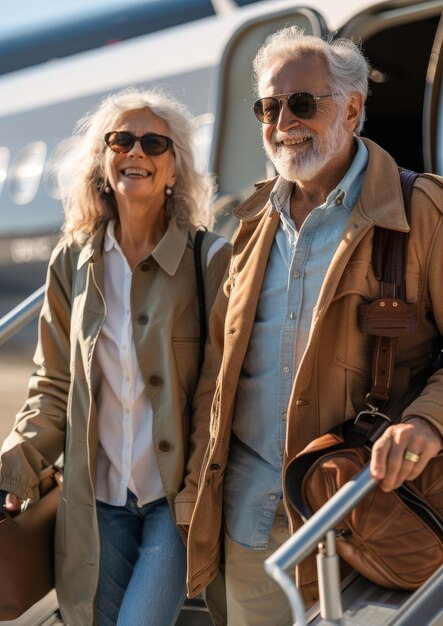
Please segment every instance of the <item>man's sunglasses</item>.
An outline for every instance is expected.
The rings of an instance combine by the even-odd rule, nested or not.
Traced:
[[[315,96],[309,93],[292,93],[260,98],[253,104],[253,110],[258,120],[265,124],[273,124],[277,122],[280,112],[282,100],[286,100],[288,107],[292,114],[303,119],[308,119],[313,117],[317,110],[317,101],[332,97],[333,94]]]
[[[149,156],[157,156],[163,154],[169,149],[173,152],[173,143],[172,139],[166,136],[154,133],[148,133],[140,137],[138,137],[127,131],[113,131],[105,134],[104,139],[108,147],[113,151],[117,153],[127,153],[132,149],[136,141],[139,141],[142,149],[145,154]]]

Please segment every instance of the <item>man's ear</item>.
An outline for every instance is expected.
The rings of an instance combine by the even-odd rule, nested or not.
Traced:
[[[350,95],[347,105],[347,113],[345,122],[348,129],[353,132],[357,126],[364,104],[363,98],[362,94],[356,92]]]

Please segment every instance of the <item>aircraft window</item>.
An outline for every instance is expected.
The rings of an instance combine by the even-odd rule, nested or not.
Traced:
[[[6,147],[0,147],[0,194],[3,188],[4,182],[6,180],[8,168],[10,157],[10,150]]]
[[[59,142],[54,149],[48,159],[45,169],[44,181],[46,190],[50,197],[56,200],[60,200],[61,198],[56,172],[54,171],[54,167],[62,157],[64,158],[72,145],[73,138],[69,137]]]
[[[42,141],[37,141],[28,145],[21,151],[12,165],[8,182],[8,188],[9,194],[13,202],[20,205],[24,205],[30,203],[36,196],[40,182],[45,160],[46,152],[46,144]]]
[[[209,162],[214,126],[214,115],[211,113],[207,113],[197,117],[196,121],[197,127],[197,131],[195,139],[195,153],[194,153],[197,170],[201,172],[207,172],[209,168]]]

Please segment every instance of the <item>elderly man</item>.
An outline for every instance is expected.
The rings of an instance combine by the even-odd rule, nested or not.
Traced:
[[[220,614],[214,622],[234,626],[276,626],[292,624],[288,602],[263,569],[263,562],[302,522],[293,514],[287,519],[281,476],[288,461],[311,440],[361,410],[371,383],[371,338],[358,329],[357,305],[379,297],[379,285],[370,262],[374,226],[408,231],[397,164],[380,146],[359,137],[364,121],[369,67],[359,48],[348,40],[331,42],[305,35],[294,26],[276,33],[259,51],[253,63],[259,97],[253,109],[262,126],[264,147],[279,176],[258,185],[258,190],[235,211],[241,222],[235,241],[228,279],[215,307],[205,370],[195,400],[193,444],[185,487],[176,500],[177,517],[184,527],[190,523],[188,551],[188,593],[193,596],[215,578],[223,559],[226,579],[227,619]],[[407,273],[407,300],[417,305],[418,333],[398,340],[392,395],[399,398],[427,368],[437,336],[443,332],[443,301],[441,297],[441,269],[443,265],[443,180],[427,175],[415,181]],[[443,445],[443,369],[403,413],[401,423],[389,428],[373,447],[371,471],[387,492],[418,476]],[[316,599],[315,569],[310,559],[297,570],[297,581],[308,603]],[[206,443],[210,413],[210,441]]]

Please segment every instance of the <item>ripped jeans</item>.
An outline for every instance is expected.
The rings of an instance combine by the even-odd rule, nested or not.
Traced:
[[[125,506],[113,506],[97,501],[97,511],[100,539],[100,566],[99,581],[96,599],[96,626],[174,626],[185,598],[186,586],[186,552],[184,544],[178,532],[166,498],[138,507],[135,495],[128,490],[128,498]]]

